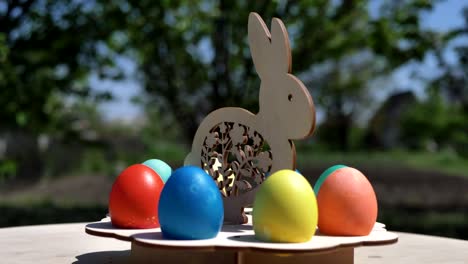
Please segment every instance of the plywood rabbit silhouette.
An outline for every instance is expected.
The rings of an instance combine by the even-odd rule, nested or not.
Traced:
[[[288,35],[284,25],[280,19],[273,18],[271,25],[271,34],[260,16],[255,13],[250,13],[248,23],[248,37],[251,53],[256,71],[261,80],[259,95],[259,112],[254,114],[244,109],[229,107],[216,110],[210,113],[201,123],[194,138],[191,151],[185,160],[185,164],[200,166],[210,174],[217,183],[223,195],[225,215],[225,222],[235,224],[246,223],[247,219],[243,211],[244,207],[252,204],[257,187],[264,181],[266,176],[281,169],[295,169],[295,149],[292,140],[305,138],[311,135],[315,127],[315,110],[311,96],[306,88],[300,80],[291,74],[291,54]]]

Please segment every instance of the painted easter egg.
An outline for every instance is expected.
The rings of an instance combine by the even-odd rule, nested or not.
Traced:
[[[143,165],[145,165],[151,168],[160,176],[164,183],[167,182],[168,178],[170,177],[172,173],[172,169],[168,164],[161,160],[157,159],[151,159],[144,162]]]
[[[318,193],[318,192],[321,186],[327,177],[332,173],[338,169],[340,169],[346,167],[348,167],[344,165],[334,165],[326,170],[322,173],[317,181],[314,186],[314,190],[317,197]]]
[[[268,176],[272,173],[268,172],[265,174],[265,177],[270,177]],[[295,169],[295,173],[296,172],[302,175],[302,173],[297,169]]]
[[[224,216],[223,201],[218,187],[213,179],[205,171],[198,167],[192,166],[185,166],[174,171],[166,183],[161,195],[159,206],[159,219],[163,236],[168,239],[186,240],[197,239],[207,239],[216,237],[222,226]]]
[[[337,165],[328,169],[322,174],[314,187],[317,194],[317,200],[319,211],[319,216],[318,225],[320,233],[327,235],[344,236],[363,236],[367,235],[371,232],[377,218],[378,209],[376,196],[373,187],[365,176],[359,171],[353,168],[341,165]]]
[[[280,170],[269,176],[262,184],[256,194],[254,202],[252,215],[255,237],[259,240],[267,242],[279,242],[286,243],[305,242],[310,240],[315,233],[318,219],[316,198],[313,189],[305,178],[297,172],[290,170]]]
[[[154,228],[159,227],[158,214],[158,204],[161,192],[164,184],[159,175],[150,168],[141,164],[137,164],[129,167],[122,172],[115,181],[112,187],[109,200],[109,212],[112,224],[117,227],[122,228]]]

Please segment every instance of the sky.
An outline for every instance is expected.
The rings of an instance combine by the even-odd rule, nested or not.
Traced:
[[[430,12],[424,13],[421,18],[422,26],[425,28],[433,29],[441,32],[456,28],[464,24],[462,13],[461,14],[462,7],[468,4],[467,0],[450,0],[436,4],[434,9]],[[438,74],[438,67],[435,59],[431,54],[427,54],[423,63],[419,64],[413,63],[401,68],[394,73],[394,77],[399,86],[396,90],[401,89],[411,89],[415,92],[417,96],[423,96],[423,84],[411,77],[412,71],[416,69],[422,74],[428,77]],[[445,51],[444,56],[449,62],[454,62],[456,59],[455,53],[453,48],[459,44],[468,42],[468,38],[459,38],[449,43],[449,48]]]
[[[143,92],[141,86],[132,78],[136,71],[134,63],[130,60],[122,58],[118,62],[121,66],[125,68],[128,78],[127,80],[117,82],[109,81],[101,81],[95,76],[91,76],[91,85],[95,90],[102,91],[111,91],[114,96],[114,100],[99,105],[99,108],[106,120],[115,120],[130,121],[140,117],[143,111],[138,106],[133,104],[130,100],[135,96],[141,96]],[[395,71],[392,77],[394,81],[395,85],[384,90],[387,92],[379,94],[377,100],[382,100],[390,93],[400,90],[412,89],[418,97],[424,97],[423,84],[412,77],[414,69],[430,78],[438,73],[437,64],[432,56],[428,54],[422,64],[410,63],[402,67]],[[433,29],[439,31],[446,31],[457,27],[463,25],[463,18],[461,12],[463,6],[467,4],[466,0],[447,0],[436,4],[432,11],[422,14],[421,21],[423,27]],[[451,61],[455,60],[453,49],[449,48],[443,55]],[[468,38],[460,38],[450,44],[452,48],[458,44],[468,42]],[[370,6],[371,12],[377,6],[380,1],[372,1]]]

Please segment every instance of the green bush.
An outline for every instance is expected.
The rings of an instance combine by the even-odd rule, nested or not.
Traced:
[[[15,177],[17,169],[17,166],[15,161],[7,159],[0,161],[0,182],[10,179]]]
[[[463,112],[462,108],[456,105],[451,105],[447,103],[439,96],[435,96],[426,101],[415,104],[412,107],[404,116],[401,123],[402,133],[401,138],[405,145],[411,148],[420,150],[429,148],[429,144],[433,144],[432,150],[453,149],[459,154],[468,158],[468,136],[466,131],[468,131],[467,114]]]

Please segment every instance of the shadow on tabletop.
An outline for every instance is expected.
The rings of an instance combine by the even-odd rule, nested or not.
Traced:
[[[130,250],[123,250],[121,251],[107,251],[93,252],[80,255],[79,255],[74,258],[78,259],[72,264],[78,264],[111,263],[117,263],[115,264],[124,263],[128,263],[129,258],[130,254]]]

